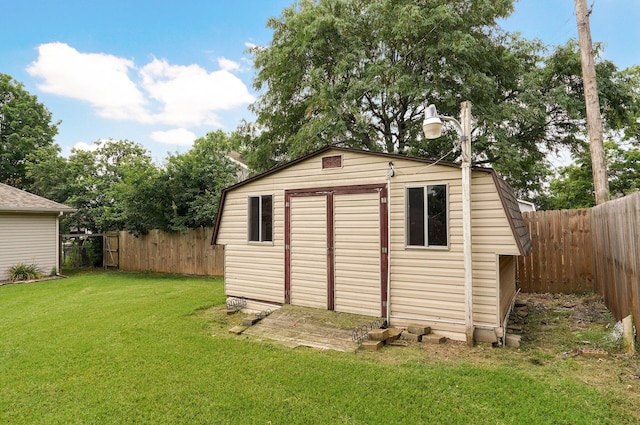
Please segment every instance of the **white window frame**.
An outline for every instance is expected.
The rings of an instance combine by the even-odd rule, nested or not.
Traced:
[[[251,244],[262,244],[273,245],[274,239],[274,224],[275,220],[274,213],[275,207],[274,202],[275,196],[272,194],[256,194],[254,195],[248,195],[247,202],[247,242]],[[266,197],[271,197],[271,240],[264,240],[263,229],[263,204],[262,199]],[[253,198],[258,198],[258,234],[259,240],[251,240],[252,220],[252,208],[251,204]]]
[[[450,188],[448,183],[444,182],[438,183],[418,184],[406,185],[404,193],[405,197],[405,249],[420,249],[443,250],[449,250],[451,242],[450,227]],[[446,232],[446,245],[429,245],[428,200],[428,192],[429,188],[435,186],[445,186],[445,198],[446,214],[445,218]],[[409,204],[409,189],[423,189],[424,196],[423,219],[423,226],[425,233],[424,237],[425,241],[425,245],[413,245],[409,244],[410,236],[410,220],[409,215],[410,211]]]

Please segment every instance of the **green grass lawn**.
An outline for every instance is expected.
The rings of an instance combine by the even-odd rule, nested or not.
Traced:
[[[624,389],[586,383],[571,371],[596,364],[597,360],[570,359],[564,362],[529,362],[530,356],[510,349],[497,349],[459,360],[432,357],[418,346],[405,348],[388,347],[377,353],[345,353],[298,348],[292,349],[227,334],[230,319],[214,307],[224,304],[223,283],[218,279],[113,272],[109,273],[80,275],[65,279],[0,287],[0,424],[298,424],[320,423],[389,424],[555,424],[638,423],[637,403],[625,395]]]

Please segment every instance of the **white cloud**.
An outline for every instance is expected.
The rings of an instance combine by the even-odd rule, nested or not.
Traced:
[[[38,86],[42,91],[89,102],[94,106],[100,116],[113,119],[125,119],[129,118],[144,122],[150,120],[145,108],[146,101],[142,93],[131,80],[128,75],[130,69],[135,68],[132,61],[114,56],[100,53],[81,53],[64,43],[41,44],[38,48],[39,58],[27,68],[28,73],[33,76],[42,78],[44,82]]]
[[[179,128],[166,131],[156,131],[150,134],[150,138],[160,143],[167,144],[185,146],[191,146],[196,138],[196,135],[192,132],[184,128]]]
[[[72,148],[72,150],[93,151],[97,150],[99,148],[99,144],[95,143],[89,144],[85,142],[77,142]]]
[[[243,82],[230,71],[240,70],[240,64],[225,58],[218,58],[219,71],[210,72],[196,64],[185,66],[173,65],[164,60],[154,59],[139,70],[132,60],[102,53],[82,53],[64,43],[45,43],[38,47],[39,57],[26,69],[31,75],[44,80],[38,87],[43,91],[88,102],[94,107],[99,115],[105,118],[185,127],[206,125],[221,127],[216,111],[229,110],[251,103],[254,99]]]
[[[156,115],[157,120],[165,124],[184,126],[208,124],[214,126],[221,126],[214,111],[232,109],[250,103],[253,99],[244,83],[237,77],[226,70],[208,72],[198,65],[181,66],[169,64],[166,60],[155,60],[143,67],[140,73],[142,77],[142,86],[150,96],[164,106],[162,112]]]
[[[223,71],[231,71],[240,69],[240,65],[237,63],[228,59],[221,57],[222,58],[218,58],[218,64]]]

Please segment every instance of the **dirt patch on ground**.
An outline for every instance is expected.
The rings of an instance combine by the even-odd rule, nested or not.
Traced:
[[[364,326],[369,322],[376,321],[374,317],[368,318],[361,316],[334,312],[325,310],[304,308],[287,305],[275,311],[255,325],[246,329],[243,334],[257,338],[274,340],[294,348],[299,347],[308,347],[320,349],[330,349],[340,351],[355,352],[358,348],[358,344],[353,340],[354,329]]]
[[[564,316],[564,322],[571,330],[584,329],[594,326],[601,326],[608,327],[612,325],[613,318],[599,296],[592,294],[582,295],[552,294],[545,293],[541,294],[522,294],[518,297],[516,307],[510,318],[510,324],[522,324],[534,331],[535,325],[548,325],[560,322],[557,318]],[[519,314],[519,306],[526,307],[527,313],[533,313],[531,318],[527,319],[528,315]]]

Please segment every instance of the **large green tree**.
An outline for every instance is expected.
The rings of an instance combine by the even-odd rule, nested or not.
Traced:
[[[515,66],[520,66],[520,61],[514,60],[515,53],[503,46],[510,40],[492,32],[498,18],[507,16],[513,8],[510,0],[492,1],[334,0],[304,0],[284,10],[281,17],[270,19],[267,25],[275,31],[270,46],[253,48],[257,76],[254,82],[256,89],[266,91],[252,107],[257,116],[256,125],[245,130],[254,136],[250,142],[248,159],[254,168],[265,169],[280,161],[329,143],[343,143],[354,147],[391,152],[404,152],[405,147],[414,148],[420,137],[420,120],[425,102],[437,103],[443,113],[454,113],[462,100],[470,100],[477,105],[496,100],[515,83]]]
[[[59,148],[54,143],[54,138],[57,133],[57,127],[59,123],[53,123],[51,113],[36,97],[25,90],[23,84],[15,81],[8,75],[0,73],[0,181],[21,188],[30,189],[30,182],[25,178],[26,172],[26,163],[31,162],[38,162],[53,152],[55,154],[59,153]]]
[[[268,25],[274,32],[270,46],[252,48],[257,70],[254,86],[263,93],[252,107],[257,120],[242,127],[248,164],[258,172],[326,144],[337,143],[352,147],[438,158],[451,151],[457,136],[452,130],[447,136],[431,142],[421,136],[421,122],[425,103],[436,103],[441,114],[458,116],[460,101],[469,100],[473,103],[473,155],[475,164],[490,164],[507,178],[520,195],[535,196],[549,172],[546,156],[549,151],[578,143],[575,135],[584,129],[584,104],[577,46],[572,42],[549,53],[541,43],[503,32],[496,23],[513,11],[513,0],[303,0],[284,10],[279,18],[270,19]],[[606,123],[626,123],[636,104],[630,104],[629,88],[611,63],[599,61],[599,68]],[[456,159],[459,147],[455,147],[447,159]]]
[[[548,192],[539,199],[540,209],[561,209],[588,208],[595,205],[595,195],[592,174],[592,165],[588,147],[583,143],[575,157],[575,163],[560,168],[558,175],[551,180]],[[605,151],[607,163],[609,184],[612,197],[620,197],[640,190],[640,149],[636,140],[625,147],[611,139],[605,143]]]
[[[220,197],[223,188],[237,182],[238,167],[228,158],[227,153],[233,146],[235,136],[229,136],[222,131],[218,130],[196,140],[192,148],[187,152],[182,154],[170,155],[166,161],[164,175],[165,189],[171,208],[168,228],[175,230],[213,225],[215,221]]]
[[[225,154],[233,147],[234,138],[219,130],[196,140],[193,147],[185,153],[170,155],[163,167],[153,163],[149,154],[140,144],[126,140],[111,140],[96,142],[96,149],[89,151],[74,149],[68,159],[53,154],[42,162],[28,164],[28,175],[38,194],[74,207],[78,210],[62,223],[68,229],[87,229],[94,232],[125,230],[135,234],[146,234],[150,229],[179,230],[203,226],[212,226],[216,218],[219,199],[222,189],[236,181],[237,167]]]
[[[77,209],[75,213],[64,220],[65,228],[89,229],[94,232],[127,229],[135,230],[141,227],[140,218],[126,209],[124,201],[131,192],[139,189],[133,183],[144,183],[140,176],[154,178],[157,168],[152,162],[150,155],[142,145],[126,140],[107,140],[96,142],[95,150],[73,150],[69,158],[52,155],[36,163],[30,163],[27,168],[27,175],[33,183],[35,193],[66,204]]]

